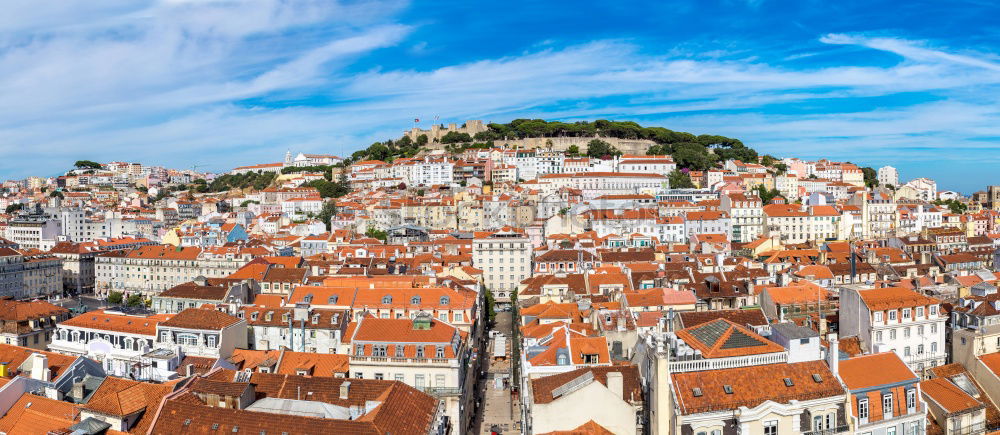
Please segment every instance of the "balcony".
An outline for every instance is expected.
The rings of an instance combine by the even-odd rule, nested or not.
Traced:
[[[803,432],[804,435],[830,435],[850,432],[850,425],[844,424],[836,427],[818,430],[810,431]]]
[[[674,373],[732,368],[759,365],[783,363],[787,361],[787,353],[786,352],[774,353],[739,357],[717,358],[705,358],[689,360],[675,360],[670,362],[670,370]]]

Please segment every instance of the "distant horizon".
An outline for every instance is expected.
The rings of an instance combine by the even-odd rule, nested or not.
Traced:
[[[425,125],[478,119],[499,122],[528,117],[570,122],[595,119],[628,120],[678,131],[734,137],[763,154],[812,160],[823,158],[874,167],[895,166],[903,180],[924,177],[936,180],[940,189],[970,194],[1000,182],[994,171],[1000,164],[1000,29],[992,20],[1000,14],[1000,4],[976,2],[840,2],[835,4],[762,0],[677,1],[618,4],[489,2],[327,1],[194,2],[127,0],[113,3],[69,1],[58,4],[12,3],[0,19],[0,164],[0,180],[46,175],[78,160],[122,160],[181,169],[197,164],[219,173],[235,167],[270,161],[288,151],[347,155],[376,141],[400,137],[417,117]]]

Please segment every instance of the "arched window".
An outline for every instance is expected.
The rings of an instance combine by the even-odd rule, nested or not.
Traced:
[[[440,305],[449,305],[450,301],[450,297],[448,296],[442,296],[440,299]]]

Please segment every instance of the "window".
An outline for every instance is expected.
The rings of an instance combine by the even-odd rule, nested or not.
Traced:
[[[875,322],[882,322],[882,312],[880,311],[874,313],[874,318]]]
[[[404,375],[400,373],[396,373],[394,376],[394,380],[401,382],[405,381],[404,380]]]
[[[876,342],[882,342],[883,338],[883,334],[882,331],[876,331]]]
[[[411,304],[414,305],[419,305],[421,302],[421,297],[418,295],[411,297]]]
[[[910,329],[909,327],[905,327],[904,329],[903,327],[903,334],[904,338],[909,338],[910,336]]]
[[[379,380],[383,380],[383,373],[375,373],[374,375],[374,379]]]
[[[931,324],[930,331],[933,335],[934,334],[937,332],[937,324]]]
[[[207,337],[207,346],[212,348],[216,347],[216,340],[217,342],[216,336],[212,335]]]
[[[823,416],[817,415],[813,417],[813,430],[815,431],[819,431],[823,430],[824,426],[823,425],[824,421]]]
[[[182,345],[193,346],[197,346],[199,343],[198,336],[195,334],[187,333],[177,334],[177,342]]]
[[[419,346],[416,346],[416,357],[419,358],[424,358],[424,348],[425,347],[417,345]]]
[[[385,304],[391,304],[392,302],[392,296],[390,295],[385,295],[382,299],[382,303]]]
[[[363,379],[363,373],[361,372],[355,372],[355,378],[359,379]]]
[[[890,329],[890,340],[895,340],[896,338],[896,330],[894,329]]]
[[[891,322],[892,321],[896,320],[896,312],[895,310],[892,310],[888,311],[888,318]]]
[[[932,354],[936,354],[937,352],[937,342],[932,342],[931,345],[930,350]]]
[[[764,435],[778,435],[778,421],[773,420],[771,421],[765,421],[763,425],[764,427]]]
[[[892,393],[883,395],[883,414],[886,418],[890,418],[893,414],[892,412],[893,408],[892,404],[893,400],[892,397]]]
[[[435,375],[435,387],[440,388],[445,388],[446,376],[442,374],[437,374],[439,375]]]
[[[828,429],[832,429],[835,427],[836,419],[836,414],[834,413],[830,413],[825,416],[825,421],[826,423],[825,428]]]
[[[415,381],[414,386],[418,388],[423,388],[425,385],[425,378],[423,374],[416,374],[415,377]]]
[[[385,357],[386,355],[386,350],[387,346],[384,344],[380,344],[382,345],[373,345],[372,356],[381,357]]]
[[[869,411],[868,406],[869,404],[867,399],[862,399],[858,401],[858,415],[859,419],[866,420],[869,416]]]
[[[917,318],[925,316],[924,315],[924,308],[922,307],[917,307],[916,310],[916,316]]]
[[[896,435],[896,427],[892,426],[886,428],[886,435]]]
[[[905,319],[910,319],[911,311],[909,308],[906,308],[902,310],[902,318]]]
[[[937,313],[937,306],[933,305],[931,305],[930,308],[930,314],[932,315],[936,315]]]
[[[364,353],[364,346],[360,344],[357,344],[355,348],[355,355],[360,356],[362,356]]]
[[[395,357],[400,358],[404,358],[404,352],[405,346],[403,345],[395,345]]]
[[[916,406],[916,388],[912,388],[907,390],[906,394],[907,406],[908,409],[914,409]]]

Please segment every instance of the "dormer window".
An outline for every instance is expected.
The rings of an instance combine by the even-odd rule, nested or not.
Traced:
[[[391,304],[392,302],[392,296],[390,295],[385,295],[382,299],[382,303],[385,304]]]
[[[436,358],[443,358],[445,357],[445,353],[444,346],[437,346],[436,351]]]
[[[314,314],[312,317],[311,323],[316,324],[320,323],[319,322],[320,317],[319,314]]]
[[[339,297],[339,295],[335,295],[337,294],[329,296],[328,301],[328,305],[332,305],[337,304]]]
[[[424,347],[419,345],[417,346],[416,347],[416,357],[419,358],[424,358]]]
[[[306,303],[311,303],[313,299],[313,294],[310,293],[305,296],[304,301]]]
[[[396,345],[395,348],[395,357],[400,358],[404,358],[405,356],[404,349],[405,351],[405,346],[403,345]]]
[[[450,301],[450,297],[448,296],[442,296],[440,299],[440,305],[449,305]]]
[[[255,312],[251,313],[251,319],[252,321],[256,321],[258,318],[259,313],[258,312]]]
[[[421,302],[421,298],[418,294],[417,296],[413,296],[411,299],[411,304],[414,305],[419,305]]]
[[[889,311],[888,312],[888,319],[891,321],[895,321],[896,319],[896,310],[891,310]]]

